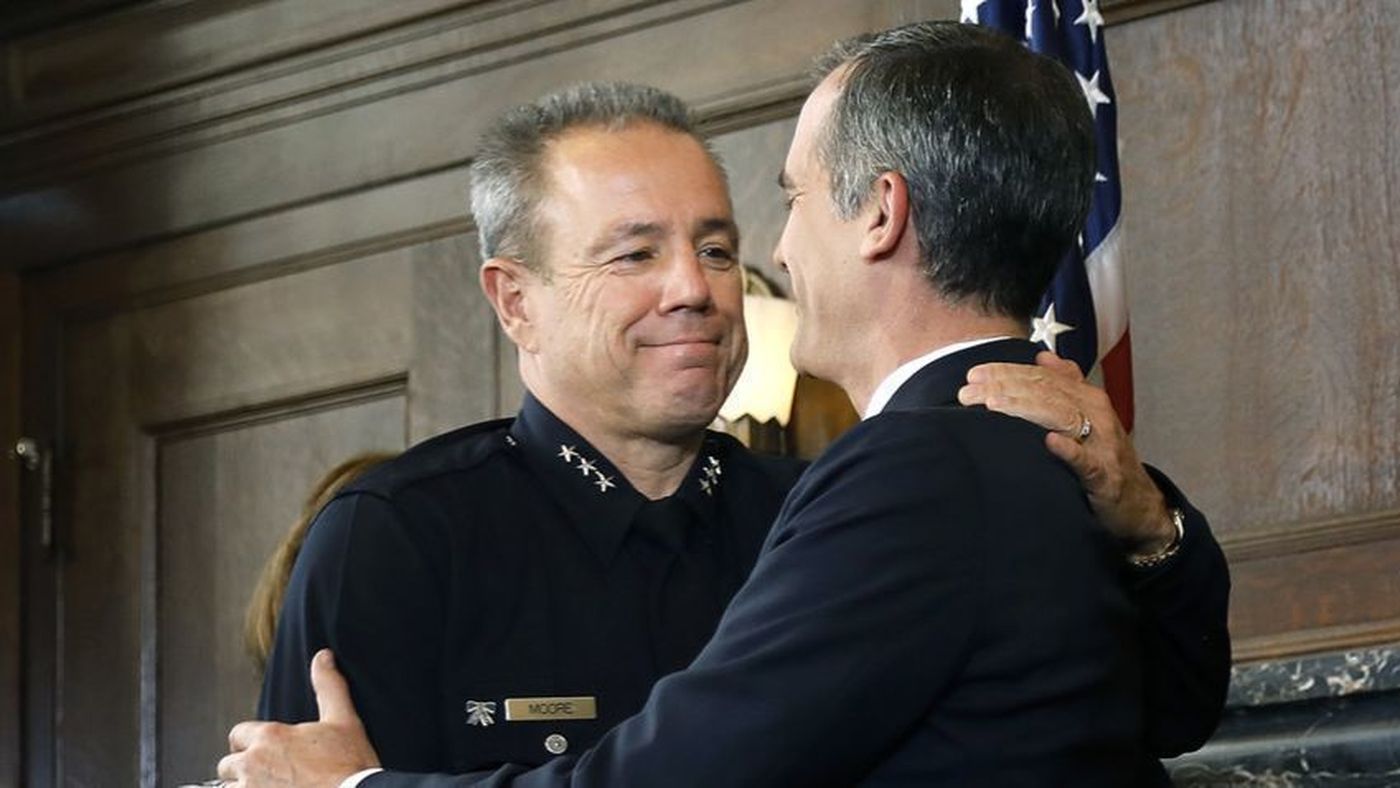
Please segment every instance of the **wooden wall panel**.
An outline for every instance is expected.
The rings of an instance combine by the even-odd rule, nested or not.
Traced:
[[[1127,254],[1138,393],[1138,442],[1144,454],[1168,470],[1209,514],[1232,555],[1236,545],[1279,539],[1286,548],[1269,560],[1251,558],[1238,565],[1233,626],[1242,639],[1400,616],[1400,601],[1378,556],[1393,555],[1394,542],[1286,557],[1288,535],[1320,522],[1363,517],[1400,508],[1400,247],[1400,137],[1394,129],[1400,102],[1400,15],[1388,3],[1235,1],[1206,4],[1110,29],[1109,41],[1120,106]],[[1303,576],[1314,580],[1292,592],[1308,598],[1293,609],[1277,607],[1278,593]]]
[[[332,3],[308,3],[297,0],[207,0],[178,7],[147,3],[82,24],[34,33],[9,43],[8,112],[3,114],[9,126],[167,89],[352,37],[456,6],[469,5],[465,0],[397,0],[391,4],[373,0],[338,0]]]
[[[559,85],[562,75],[655,82],[702,106],[733,100],[734,96],[780,88],[788,95],[802,92],[807,61],[834,38],[886,25],[903,14],[949,12],[950,2],[851,3],[840,0],[775,0],[759,3],[679,1],[639,5],[632,13],[569,26],[545,26],[526,40],[470,57],[486,62],[460,68],[449,81],[440,73],[380,96],[307,113],[291,122],[261,126],[191,147],[173,148],[162,156],[28,186],[0,199],[0,233],[14,258],[35,263],[56,261],[153,237],[294,205],[319,197],[463,163],[484,123],[511,104]],[[735,61],[715,63],[719,51]],[[817,17],[823,24],[801,24]],[[24,144],[15,150],[24,159]]]
[[[132,421],[120,417],[130,396],[131,321],[124,315],[111,320],[70,325],[64,337],[71,351],[64,357],[65,417],[76,435],[66,460],[71,485],[62,489],[66,513],[59,536],[66,549],[54,568],[55,610],[39,613],[55,617],[51,658],[56,674],[53,756],[56,765],[51,784],[97,785],[132,781],[143,771],[139,738],[143,714],[141,569],[146,558],[140,523],[153,508],[154,481],[148,461],[153,455],[151,441]]]
[[[198,428],[159,437],[158,586],[158,754],[162,784],[195,783],[212,777],[211,767],[227,749],[227,731],[235,722],[253,717],[262,679],[243,644],[243,612],[265,561],[282,540],[320,474],[342,461],[365,451],[401,450],[405,446],[406,400],[401,384],[367,389],[360,398],[311,399],[289,409],[203,424]]]
[[[409,395],[415,406],[409,413],[409,439],[412,444],[456,427],[515,412],[519,404],[518,396],[512,397],[513,384],[501,381],[518,377],[513,364],[506,367],[501,360],[509,341],[498,330],[494,314],[477,284],[479,257],[475,234],[453,236],[413,247],[410,262],[414,266],[412,323],[414,356],[409,375]]]
[[[136,384],[129,401],[130,412],[140,424],[164,423],[281,399],[402,375],[408,367],[412,326],[411,249],[394,251],[129,312],[134,330],[132,354]]]

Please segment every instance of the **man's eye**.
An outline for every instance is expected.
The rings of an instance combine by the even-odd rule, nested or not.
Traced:
[[[726,247],[716,246],[706,246],[699,250],[700,256],[706,260],[727,265],[735,262],[736,258],[735,253]]]
[[[611,262],[632,263],[636,263],[645,262],[653,256],[652,251],[648,249],[638,249],[612,258]]]

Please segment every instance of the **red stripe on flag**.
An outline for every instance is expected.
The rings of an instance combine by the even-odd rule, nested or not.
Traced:
[[[1118,343],[1102,358],[1100,363],[1104,387],[1125,430],[1131,433],[1134,423],[1134,409],[1130,333],[1125,331]]]

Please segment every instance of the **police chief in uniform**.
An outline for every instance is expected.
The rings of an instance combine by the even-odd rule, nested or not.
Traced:
[[[1147,775],[1147,756],[1199,745],[1217,719],[1228,666],[1224,564],[1203,520],[1161,476],[1168,502],[1152,488],[1166,525],[1133,545],[1151,545],[1140,571],[1127,570],[1122,548],[1094,519],[1072,475],[1043,448],[1043,430],[983,411],[949,409],[970,366],[985,361],[1031,363],[1035,348],[1017,339],[980,344],[915,372],[879,415],[856,428],[802,478],[770,534],[769,524],[798,470],[791,462],[755,457],[724,436],[704,432],[742,360],[734,230],[720,172],[684,120],[684,109],[658,113],[652,91],[593,85],[507,115],[475,165],[473,202],[486,255],[482,284],[520,353],[528,396],[517,419],[471,427],[427,442],[345,491],[320,515],[293,578],[263,699],[263,715],[290,721],[316,718],[303,667],[318,647],[332,647],[383,765],[400,770],[470,771],[598,749],[522,775],[512,766],[487,779],[525,784],[813,784],[913,779],[985,754],[973,737],[964,756],[953,742],[981,732],[1020,770],[1039,765],[1066,776]],[[533,123],[538,225],[549,230],[546,250],[530,249],[491,222],[492,176],[521,165],[501,160]],[[293,746],[296,728],[244,724],[231,735],[235,748]],[[664,681],[642,708],[652,682],[691,661],[751,568],[767,535],[760,564],[694,666]],[[1018,490],[978,509],[959,495],[987,485],[970,467]],[[255,780],[255,749],[226,758],[220,773]],[[1001,587],[1017,602],[1006,615],[978,595]],[[380,772],[367,785],[417,784],[417,777]],[[951,526],[930,522],[929,502],[938,503]],[[964,687],[972,666],[986,671],[981,687]],[[545,268],[523,262],[531,251],[552,261]],[[846,386],[860,405],[873,393]],[[938,704],[957,699],[945,721]]]

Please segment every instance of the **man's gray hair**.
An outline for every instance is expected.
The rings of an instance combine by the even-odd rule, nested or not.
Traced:
[[[537,213],[548,184],[542,163],[549,144],[570,131],[585,128],[619,131],[637,123],[651,123],[692,137],[702,145],[723,175],[718,159],[697,128],[690,110],[680,98],[653,87],[617,82],[589,82],[573,86],[508,111],[485,131],[471,167],[471,208],[477,227],[482,260],[497,257],[516,258],[535,270],[541,270],[544,232]]]
[[[969,299],[992,312],[1028,318],[1083,223],[1094,184],[1093,118],[1074,77],[1061,65],[983,27],[926,21],[839,43],[815,64],[818,79],[841,68],[838,96],[818,137],[817,155],[829,174],[834,211],[842,218],[852,219],[870,200],[872,183],[884,172],[898,172],[906,181],[925,277],[947,297]]]

